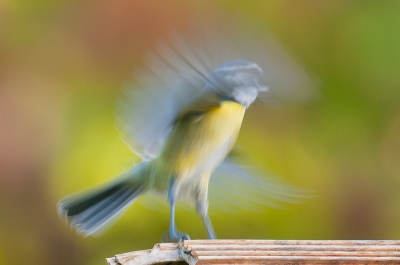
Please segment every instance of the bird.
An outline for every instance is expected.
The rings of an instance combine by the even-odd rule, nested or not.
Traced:
[[[153,191],[165,195],[170,209],[170,222],[169,229],[162,238],[165,243],[190,239],[189,235],[178,230],[175,223],[175,210],[177,201],[182,200],[194,206],[205,227],[209,240],[217,238],[208,213],[209,203],[209,186],[214,188],[221,200],[227,202],[248,202],[260,205],[278,202],[296,202],[307,193],[282,182],[253,176],[243,165],[234,161],[236,156],[235,145],[246,111],[261,94],[268,94],[269,88],[262,68],[255,61],[244,58],[234,58],[224,61],[210,70],[210,66],[206,66],[204,52],[199,49],[192,51],[180,41],[180,45],[171,46],[161,45],[157,51],[147,54],[147,70],[137,70],[141,89],[133,89],[128,86],[124,91],[125,97],[119,105],[120,121],[124,128],[125,141],[137,155],[141,157],[142,161],[113,178],[105,184],[67,196],[58,203],[58,210],[77,231],[85,236],[95,234],[116,218],[141,195]],[[232,196],[226,196],[229,192]]]

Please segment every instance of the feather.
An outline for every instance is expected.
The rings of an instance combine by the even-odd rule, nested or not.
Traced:
[[[262,171],[260,167],[250,166],[250,163],[242,157],[233,159],[232,156],[229,157],[218,166],[211,177],[209,189],[210,205],[215,207],[220,210],[231,211],[239,207],[254,211],[261,211],[265,206],[275,208],[284,208],[286,203],[300,203],[306,199],[314,196],[314,193],[310,190],[299,188],[285,182],[277,177],[274,177]]]
[[[250,34],[239,29],[235,26],[235,30],[207,31],[195,30],[196,35],[184,37],[178,33],[171,34],[170,42],[159,42],[157,46],[152,52],[148,52],[144,59],[145,67],[136,71],[135,76],[137,81],[126,85],[117,105],[118,128],[121,132],[123,141],[139,156],[144,159],[153,159],[159,155],[161,147],[167,138],[176,119],[184,114],[200,101],[195,99],[206,98],[202,94],[211,72],[226,61],[240,59],[253,61],[258,64],[263,71],[267,84],[270,89],[270,93],[260,93],[259,97],[264,105],[275,101],[284,102],[296,102],[312,99],[318,94],[314,82],[309,76],[272,36],[265,34]],[[206,106],[206,101],[199,106]]]

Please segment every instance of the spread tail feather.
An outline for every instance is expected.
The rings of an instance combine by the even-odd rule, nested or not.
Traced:
[[[60,213],[65,214],[65,218],[71,221],[71,227],[77,227],[77,232],[86,236],[96,233],[108,223],[117,217],[125,209],[132,204],[137,197],[147,189],[146,182],[148,163],[141,163],[118,176],[107,185],[97,188],[82,191],[71,195],[61,200],[58,204],[58,209]]]

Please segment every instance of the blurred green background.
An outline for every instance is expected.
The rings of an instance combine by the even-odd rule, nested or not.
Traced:
[[[317,0],[285,1],[159,1],[111,0],[83,1],[45,0],[23,1],[1,0],[0,7],[0,264],[104,264],[104,258],[128,251],[150,248],[161,239],[161,235],[168,227],[168,207],[157,211],[144,207],[140,198],[107,234],[97,238],[82,238],[69,229],[57,215],[56,202],[64,196],[102,181],[122,171],[138,160],[121,141],[115,126],[115,97],[119,95],[122,84],[131,77],[133,69],[140,65],[143,52],[156,41],[166,37],[170,28],[186,28],[192,19],[208,21],[214,16],[239,16],[252,23],[257,23],[262,29],[276,37],[285,48],[319,79],[321,97],[317,100],[285,108],[249,109],[239,139],[268,170],[295,184],[315,190],[319,196],[299,205],[290,205],[287,210],[266,209],[263,213],[254,213],[243,210],[233,213],[210,212],[219,238],[292,239],[400,239],[400,38],[400,1],[321,1]],[[177,217],[178,226],[194,238],[205,238],[206,234],[194,211],[178,210]]]

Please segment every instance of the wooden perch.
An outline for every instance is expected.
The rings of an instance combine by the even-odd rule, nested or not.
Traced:
[[[363,265],[382,264],[400,264],[400,241],[390,240],[351,240],[347,241],[337,240],[187,240],[179,244],[169,243],[156,244],[153,249],[149,250],[136,251],[117,255],[113,258],[106,259],[109,265],[136,265],[165,264],[171,265],[182,264],[198,265],[205,264],[209,265],[214,264],[271,264],[275,265],[320,264],[333,264],[337,265],[348,264],[354,265],[357,264]]]

